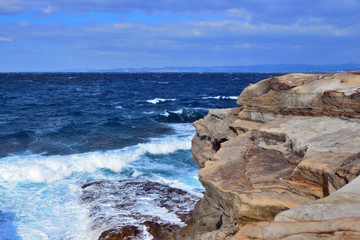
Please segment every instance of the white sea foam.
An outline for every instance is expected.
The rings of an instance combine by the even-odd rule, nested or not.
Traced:
[[[171,114],[167,111],[164,111],[166,112],[159,114],[166,117],[167,117]]]
[[[222,99],[233,99],[235,100],[239,97],[237,96],[223,96],[217,95],[219,96],[212,96],[202,97],[202,99],[219,99],[217,100]]]
[[[15,215],[17,217],[8,219],[8,225],[4,232],[0,231],[0,239],[71,239],[75,240],[88,239],[92,239],[88,237],[90,222],[87,210],[81,206],[78,201],[78,197],[81,193],[81,189],[76,180],[67,180],[54,182],[50,184],[31,184],[7,185],[6,189],[2,189],[1,198],[4,202],[1,205],[1,210]],[[13,238],[6,238],[10,234],[17,235]]]
[[[5,239],[13,231],[16,236],[23,239],[98,239],[98,234],[90,231],[91,223],[88,217],[89,212],[84,206],[79,204],[79,197],[82,192],[81,185],[89,181],[98,180],[118,180],[119,176],[115,172],[120,172],[126,167],[134,168],[133,164],[147,158],[146,154],[155,154],[150,156],[152,157],[157,154],[165,154],[172,153],[178,150],[189,150],[191,146],[191,139],[194,133],[194,129],[191,124],[171,124],[175,131],[174,135],[158,138],[152,138],[149,142],[117,150],[93,152],[60,156],[49,156],[34,154],[13,155],[0,159],[0,195],[1,211],[8,214],[4,220],[5,224],[0,223],[0,227],[6,227],[6,232],[0,230],[0,239]],[[139,206],[141,211],[149,211],[149,214],[155,214],[170,222],[179,223],[177,216],[164,212],[165,210],[160,208],[154,209],[153,204],[146,206]],[[164,177],[159,176],[159,181],[186,189],[191,187],[180,182],[168,180]],[[135,169],[131,177],[137,177],[145,173],[140,170]],[[108,175],[104,168],[111,170],[115,174]],[[146,203],[149,199],[143,199]]]
[[[203,196],[202,192],[199,192],[199,189],[194,189],[194,187],[189,185],[183,180],[182,181],[171,179],[167,179],[158,175],[156,177],[156,181],[174,188],[181,189],[186,191],[200,198],[203,197]],[[199,182],[196,172],[195,175],[192,177],[194,182]],[[199,188],[202,188],[200,185]]]
[[[184,113],[184,109],[179,109],[181,110],[172,111],[173,113],[178,114],[183,114]]]
[[[160,102],[171,101],[176,101],[176,99],[166,99],[160,98],[156,98],[151,100],[146,100],[146,102],[154,104],[156,104]]]
[[[191,148],[191,142],[192,134],[189,134],[189,128],[181,124],[175,129],[178,133],[177,136],[169,136],[162,138],[152,138],[149,143],[144,143],[129,147],[117,150],[91,152],[80,154],[65,155],[47,156],[35,154],[31,155],[18,155],[2,158],[0,162],[0,182],[50,182],[62,179],[69,176],[74,173],[79,172],[88,172],[92,173],[98,169],[104,168],[109,169],[115,172],[119,172],[131,162],[137,160],[142,155],[147,153],[154,154],[168,154],[180,150],[187,150]]]
[[[146,112],[142,112],[147,115],[151,115],[157,113],[154,111],[144,111]]]
[[[168,209],[161,207],[157,206],[155,202],[151,199],[137,199],[137,203],[134,209],[134,210],[146,215],[156,216],[163,221],[182,226],[186,225],[180,220],[178,216],[177,216],[173,213],[168,211]]]
[[[184,113],[184,109],[180,109],[180,110],[171,111],[165,110],[166,111],[160,114],[161,115],[166,117],[170,116],[170,113],[172,113],[180,115]]]

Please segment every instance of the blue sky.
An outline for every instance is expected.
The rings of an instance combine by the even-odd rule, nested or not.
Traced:
[[[0,71],[53,71],[67,69],[104,69],[136,67],[194,66],[244,65],[263,64],[329,64],[360,63],[360,0],[190,0],[79,0],[75,1],[61,0],[0,0]]]

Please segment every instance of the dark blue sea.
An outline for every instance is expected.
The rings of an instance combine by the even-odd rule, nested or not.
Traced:
[[[122,216],[103,202],[89,215],[89,206],[79,201],[83,185],[93,181],[151,181],[183,190],[191,194],[201,197],[202,187],[197,178],[198,168],[192,163],[191,140],[195,132],[192,122],[206,115],[210,109],[236,107],[236,100],[243,89],[251,83],[279,74],[261,73],[57,73],[0,73],[0,239],[96,239],[106,226],[92,227],[92,215],[97,214]],[[139,193],[135,209],[127,208],[128,212],[135,211],[157,216],[176,223],[181,220],[152,204],[152,193]],[[133,223],[138,219],[125,218],[116,220]]]

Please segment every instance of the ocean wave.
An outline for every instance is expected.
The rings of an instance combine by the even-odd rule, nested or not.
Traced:
[[[193,122],[205,116],[206,115],[208,110],[199,108],[200,109],[181,109],[173,111],[166,110],[162,113],[157,116],[157,120],[161,122],[174,123],[188,123]]]
[[[160,102],[171,101],[176,101],[176,99],[166,99],[160,98],[156,98],[151,100],[146,100],[146,102],[154,104],[156,104]]]
[[[147,143],[143,143],[117,150],[105,151],[99,151],[80,154],[46,156],[37,154],[27,155],[15,155],[2,158],[0,164],[0,182],[51,182],[66,178],[74,173],[81,172],[94,172],[98,169],[108,169],[115,172],[120,172],[123,168],[127,167],[129,163],[139,159],[142,155],[149,154],[168,154],[180,150],[189,150],[191,147],[191,142],[192,134],[186,133],[181,133],[181,128],[179,134],[162,138],[153,138]]]
[[[238,96],[223,96],[217,95],[219,96],[212,96],[202,97],[202,99],[218,99],[216,100],[223,99],[231,99],[235,100],[238,99]]]

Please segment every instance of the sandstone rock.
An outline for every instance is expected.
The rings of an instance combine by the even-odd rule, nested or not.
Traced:
[[[199,240],[218,239],[225,239],[226,234],[231,235],[235,234],[238,230],[235,224],[231,223],[227,217],[223,213],[216,203],[210,198],[204,197],[196,204],[194,212],[193,217],[195,223],[192,228],[186,231],[182,239],[189,240]]]
[[[205,161],[213,161],[213,155],[217,152],[220,147],[220,143],[224,142],[236,134],[230,129],[229,130],[229,125],[234,121],[235,121],[240,110],[240,108],[233,109],[222,109],[210,110],[208,115],[202,119],[201,119],[193,123],[196,129],[196,134],[192,141],[192,150],[194,163],[200,167],[205,167]]]
[[[360,239],[360,218],[342,218],[333,220],[321,221],[295,222],[266,222],[252,223],[247,225],[238,232],[232,239],[233,240],[263,239],[270,240],[286,239],[287,240],[343,240],[347,239],[351,240]]]
[[[342,218],[355,217],[360,218],[360,177],[357,178],[339,190],[326,197],[310,203],[303,205],[281,213],[276,216],[275,221],[292,222],[301,221],[299,222],[308,221],[319,221],[335,219]],[[360,220],[358,223],[360,227]]]
[[[289,118],[273,121],[265,124],[253,132],[255,137],[283,142],[290,152],[301,158],[299,163],[292,173],[292,178],[301,181],[308,181],[324,186],[325,196],[346,184],[351,179],[359,172],[356,169],[356,161],[350,161],[351,157],[355,157],[360,149],[360,124],[356,121],[354,122],[331,117],[287,117]],[[343,171],[343,176],[338,175],[339,171]],[[355,165],[355,168],[350,167]]]
[[[300,74],[298,73],[270,78],[248,87],[242,92],[238,99],[238,104],[241,104],[245,107],[240,116],[245,119],[253,119],[264,122],[270,121],[280,117],[281,118],[287,115],[324,116],[342,116],[360,118],[360,72],[343,72],[345,73],[317,74]]]
[[[250,134],[243,134],[224,143],[224,146],[229,145],[233,142],[243,142],[244,144],[229,150],[225,148],[220,151],[216,154],[221,156],[216,158],[224,160],[215,162],[199,171],[199,179],[206,189],[205,195],[215,201],[223,212],[234,222],[239,225],[243,225],[250,222],[265,220],[272,220],[276,214],[287,209],[300,205],[323,196],[322,187],[309,183],[304,183],[296,181],[291,181],[291,175],[296,165],[297,159],[294,155],[288,154],[284,154],[276,150],[265,149],[258,146],[256,140],[249,148]]]
[[[194,163],[203,168],[199,171],[199,179],[206,189],[204,197],[196,206],[193,228],[188,231],[194,239],[230,239],[237,229],[241,229],[232,239],[341,239],[345,236],[360,239],[359,222],[360,218],[358,197],[360,181],[356,178],[360,173],[360,71],[331,74],[291,74],[264,80],[245,89],[238,99],[238,103],[244,106],[238,114],[228,109],[210,112],[208,116],[194,123],[197,133],[193,140]]]
[[[243,228],[234,236],[233,240],[248,239],[336,239],[360,239],[360,177],[357,177],[356,179],[339,190],[325,198],[320,199],[310,203],[282,212],[275,217],[275,222],[264,222],[248,224]]]

